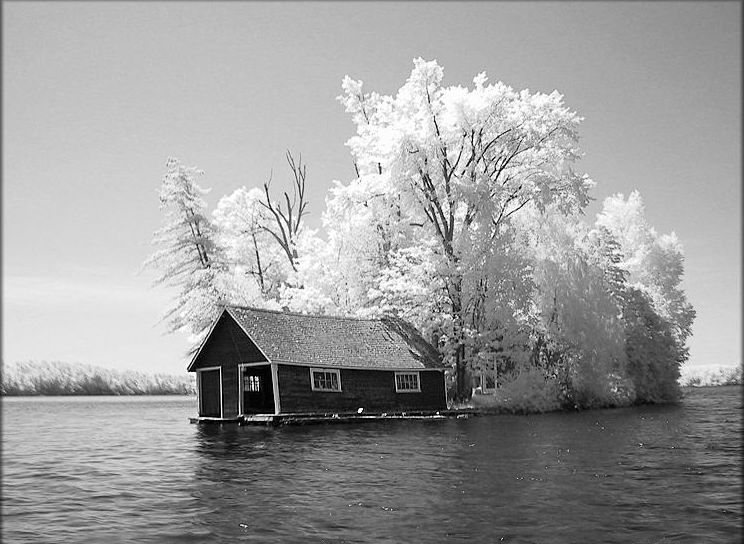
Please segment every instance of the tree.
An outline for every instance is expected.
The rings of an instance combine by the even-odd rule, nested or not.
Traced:
[[[293,174],[293,197],[284,191],[284,203],[271,201],[270,180],[263,184],[263,190],[241,188],[222,198],[213,214],[214,222],[210,222],[203,197],[208,191],[200,187],[195,179],[204,173],[194,167],[183,167],[177,159],[169,158],[160,191],[161,209],[164,213],[164,225],[154,234],[153,243],[161,247],[146,260],[144,266],[160,270],[155,283],[177,288],[178,293],[174,306],[164,315],[170,331],[182,331],[190,334],[196,346],[224,304],[240,304],[277,309],[281,307],[279,302],[297,270],[298,248],[309,237],[304,234],[302,221],[306,214],[305,183],[307,172],[301,158],[296,161],[288,150],[287,161]]]
[[[392,312],[405,314],[407,307],[394,293],[399,287],[411,294],[419,290],[414,286],[420,273],[427,274],[423,269],[430,261],[424,254],[428,250],[419,244],[411,245],[411,227],[405,224],[397,207],[397,197],[389,192],[387,182],[378,175],[370,175],[345,186],[337,181],[326,201],[326,209],[322,217],[326,238],[325,243],[317,243],[317,249],[309,253],[305,264],[300,271],[305,289],[312,289],[329,303],[328,310],[333,313],[373,317]],[[405,269],[405,277],[401,277],[402,270],[396,270],[397,264]],[[428,276],[424,281],[429,284]]]
[[[683,346],[690,334],[695,312],[687,300],[682,286],[684,254],[682,247],[675,234],[661,235],[648,223],[642,198],[638,191],[633,191],[626,200],[623,194],[614,195],[604,200],[602,211],[597,215],[596,226],[605,230],[619,243],[619,252],[624,256],[618,265],[628,272],[628,284],[642,291],[648,296],[655,311],[670,324],[675,340]]]
[[[419,227],[415,238],[436,240],[438,248],[437,274],[445,287],[451,326],[446,342],[450,347],[458,378],[457,390],[460,397],[466,396],[465,369],[468,313],[477,312],[481,293],[466,292],[464,263],[468,262],[474,272],[481,263],[467,255],[483,255],[510,218],[530,203],[541,209],[552,203],[562,212],[573,212],[584,207],[588,200],[587,192],[592,183],[587,177],[575,173],[570,166],[580,157],[577,145],[579,117],[564,106],[561,95],[518,92],[501,83],[487,85],[485,73],[475,76],[473,89],[442,86],[443,70],[437,63],[416,59],[411,75],[395,96],[362,93],[362,83],[346,77],[342,86],[344,93],[340,98],[357,126],[357,134],[348,141],[360,179],[372,175],[384,176],[389,194],[400,195],[400,208],[408,223]],[[473,282],[479,290],[488,290],[488,278]]]
[[[203,197],[208,191],[199,186],[196,179],[204,173],[195,167],[184,167],[176,158],[168,158],[160,192],[160,207],[164,214],[163,226],[154,233],[153,244],[160,247],[144,262],[144,266],[160,271],[155,283],[175,288],[178,292],[174,305],[165,314],[163,318],[168,324],[169,330],[186,332],[196,339],[203,334],[216,316],[222,298],[219,275],[223,268],[214,239],[214,229],[206,214],[206,204]]]
[[[623,297],[623,316],[626,338],[625,347],[628,363],[628,375],[634,384],[638,402],[656,402],[673,400],[679,397],[678,379],[680,375],[679,368],[688,358],[686,343],[696,313],[687,300],[681,285],[683,274],[683,250],[675,234],[661,235],[648,223],[642,198],[636,190],[626,198],[621,193],[605,199],[602,210],[597,216],[596,227],[603,237],[613,239],[617,244],[617,266],[627,271],[627,284]]]
[[[687,357],[687,349],[677,341],[671,324],[660,317],[654,309],[650,297],[640,289],[630,288],[625,312],[626,334],[625,349],[628,361],[628,374],[634,385],[636,396],[636,401],[645,403],[677,400],[680,395],[678,380],[680,376],[680,367]]]
[[[542,368],[547,377],[558,380],[564,406],[590,407],[612,403],[612,385],[625,378],[625,338],[621,306],[614,289],[624,289],[624,284],[615,285],[611,259],[606,248],[599,244],[594,232],[576,216],[566,217],[548,210],[546,214],[535,214],[525,219],[523,230],[529,232],[528,250],[531,256],[535,289],[533,296],[537,312],[537,319],[534,330],[533,364]]]
[[[253,292],[253,296],[232,298],[250,298],[246,303],[262,306],[261,299],[278,300],[281,285],[286,282],[291,269],[284,251],[267,231],[267,226],[273,221],[262,201],[265,192],[257,188],[248,189],[242,187],[221,198],[212,214],[214,224],[217,230],[216,240],[228,268],[232,273],[233,290],[237,292]]]
[[[297,247],[297,239],[301,231],[303,217],[307,214],[305,196],[306,166],[302,164],[301,155],[296,162],[291,153],[287,150],[286,159],[293,175],[293,194],[291,200],[287,192],[283,193],[284,201],[272,201],[270,192],[271,176],[263,186],[266,200],[260,200],[261,205],[266,208],[274,220],[273,225],[267,222],[260,227],[270,234],[284,251],[292,270],[297,271],[296,262],[298,258]]]

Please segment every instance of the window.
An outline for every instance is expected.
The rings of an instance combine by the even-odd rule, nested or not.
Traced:
[[[248,375],[244,377],[244,391],[253,392],[261,392],[260,383],[260,377],[255,375]]]
[[[340,370],[315,369],[311,369],[311,382],[312,390],[317,391],[341,392],[340,377]]]
[[[475,376],[475,380],[474,387],[482,393],[491,392],[495,390],[499,386],[497,378],[497,375],[495,371],[485,371]]]
[[[395,382],[396,392],[420,392],[419,372],[409,372],[405,373],[399,372],[395,372]]]

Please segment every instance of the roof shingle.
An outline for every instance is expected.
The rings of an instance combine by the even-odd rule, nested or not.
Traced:
[[[225,309],[256,344],[270,361],[332,367],[350,367],[376,369],[409,369],[442,368],[441,359],[436,349],[428,343],[412,325],[398,318],[388,317],[378,320],[308,315],[243,307],[229,306]]]

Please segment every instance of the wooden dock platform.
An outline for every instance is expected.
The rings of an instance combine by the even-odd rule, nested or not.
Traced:
[[[413,411],[409,412],[363,413],[300,413],[244,415],[234,418],[196,417],[189,418],[191,423],[220,424],[226,423],[237,424],[241,426],[247,425],[270,426],[295,425],[329,424],[350,423],[389,420],[443,420],[453,418],[468,418],[480,414],[477,410],[467,409],[465,410],[444,410],[432,412]]]
[[[239,423],[240,418],[237,417],[233,418],[206,417],[200,417],[190,417],[189,419],[190,423],[194,424],[201,423],[211,424],[234,423]]]

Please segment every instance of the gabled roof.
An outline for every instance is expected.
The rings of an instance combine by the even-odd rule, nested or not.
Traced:
[[[377,320],[297,314],[244,307],[229,306],[224,309],[236,322],[271,362],[288,363],[328,367],[347,367],[377,369],[412,369],[443,368],[440,355],[436,349],[428,343],[412,325],[398,318],[388,317]]]

